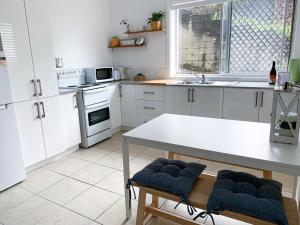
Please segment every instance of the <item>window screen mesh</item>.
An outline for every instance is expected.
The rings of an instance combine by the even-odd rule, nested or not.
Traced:
[[[270,70],[272,66],[272,61],[277,61],[277,69],[286,69],[287,67],[290,49],[294,0],[241,0],[232,2],[232,16],[231,27],[230,50],[230,72],[245,72],[249,73],[258,72],[266,72]]]

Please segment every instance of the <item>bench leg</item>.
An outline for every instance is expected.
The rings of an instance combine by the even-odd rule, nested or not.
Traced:
[[[272,171],[263,171],[263,178],[266,179],[270,179],[271,181],[272,177]]]
[[[143,225],[144,219],[145,208],[146,198],[146,194],[145,190],[141,189],[140,188],[139,193],[138,205],[137,214],[136,225]]]
[[[167,154],[167,158],[171,160],[176,160],[174,159],[179,160],[180,160],[180,155],[178,154],[176,154],[173,152],[168,151]]]
[[[158,208],[159,204],[159,199],[157,195],[152,194],[152,202],[151,206],[155,208]],[[151,215],[154,217],[156,216]]]

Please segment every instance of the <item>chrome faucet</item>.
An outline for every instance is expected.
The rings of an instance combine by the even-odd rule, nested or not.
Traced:
[[[193,73],[191,74],[201,79],[201,83],[204,84],[206,83],[206,78],[204,74],[201,75],[201,77],[197,74],[195,73]]]

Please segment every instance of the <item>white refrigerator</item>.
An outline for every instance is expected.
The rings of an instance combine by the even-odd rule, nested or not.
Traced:
[[[0,192],[24,180],[25,178],[25,171],[23,161],[22,154],[18,132],[15,113],[10,88],[8,72],[5,63],[5,58],[2,47],[1,35],[0,38],[0,101]]]

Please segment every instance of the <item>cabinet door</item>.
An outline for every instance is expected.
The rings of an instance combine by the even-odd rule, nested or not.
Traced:
[[[189,98],[189,91],[190,89],[190,94],[192,88],[182,87],[173,87],[167,86],[165,89],[165,109],[166,113],[180,114],[185,115],[191,115],[191,94]]]
[[[65,149],[67,149],[77,145],[81,143],[80,127],[79,122],[79,117],[77,104],[76,99],[76,93],[72,93],[68,94],[60,95],[60,102],[62,113],[62,117],[64,132],[64,137]]]
[[[58,87],[56,71],[55,58],[51,32],[49,12],[48,13],[49,8],[47,5],[47,0],[25,0],[25,4],[27,16],[28,27],[31,44],[32,57],[34,66],[35,76],[37,80],[37,84],[39,95],[39,97],[46,97],[58,95],[59,92]]]
[[[24,4],[23,0],[0,0],[0,31],[3,44],[3,48],[5,55],[7,59],[7,66],[11,87],[13,102],[19,102],[29,100],[36,98],[34,95],[35,93],[33,83],[30,81],[34,79],[34,74],[33,70],[31,54],[29,41]]]
[[[62,117],[60,105],[60,101],[59,96],[57,96],[53,97],[45,98],[39,101],[40,108],[42,117],[42,125],[44,137],[45,146],[47,158],[51,157],[60,153],[64,151],[65,150],[63,136],[64,138],[64,134]]]
[[[110,115],[112,127],[112,129],[116,129],[121,127],[121,116],[120,99],[120,95],[119,84],[115,85],[112,85],[108,87],[110,103]]]
[[[260,103],[259,118],[259,122],[268,123],[272,122],[271,121],[272,104],[273,98],[273,91],[271,90],[261,90],[260,99]]]
[[[136,125],[136,110],[135,85],[121,85],[121,112],[122,122],[122,126],[127,127],[135,127]]]
[[[45,151],[41,121],[38,117],[38,101],[25,101],[27,102],[15,103],[15,107],[17,122],[23,156],[24,162],[25,167],[28,167],[45,159],[46,159],[46,155]]]
[[[222,118],[222,112],[223,94],[223,90],[222,88],[204,87],[200,87],[198,88],[193,88],[194,90],[193,102],[192,107],[192,115],[195,116],[205,117],[218,118]]]
[[[226,119],[249,121],[258,122],[259,100],[260,89],[253,89],[231,88],[224,88],[224,92],[223,113],[223,118]]]

